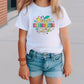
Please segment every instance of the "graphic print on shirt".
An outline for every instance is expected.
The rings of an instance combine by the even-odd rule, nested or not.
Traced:
[[[44,33],[48,34],[48,33],[53,31],[55,26],[54,20],[49,16],[38,16],[33,22],[33,28],[35,28],[35,29],[39,34],[40,32]]]

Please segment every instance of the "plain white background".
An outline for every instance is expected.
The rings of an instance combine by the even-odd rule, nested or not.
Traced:
[[[82,0],[61,0],[62,5],[63,4],[67,11],[69,15],[72,22],[72,23],[68,28],[69,35],[71,44],[71,49],[72,65],[73,67],[72,74],[68,77],[67,78],[63,77],[62,82],[63,80],[63,84],[84,84],[84,27],[83,29],[84,21],[84,10],[83,12],[84,5],[84,1]],[[29,84],[28,81],[21,79],[18,74],[19,67],[19,63],[17,59],[18,59],[18,29],[14,28],[14,25],[17,17],[13,19],[8,22],[8,24],[1,28],[0,29],[0,84]],[[45,81],[45,77],[44,80],[44,84],[46,84]]]

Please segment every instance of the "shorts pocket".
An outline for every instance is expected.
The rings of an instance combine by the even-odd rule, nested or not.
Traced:
[[[53,59],[56,63],[61,62],[62,62],[62,55],[60,54],[58,55],[54,54]]]
[[[26,57],[27,61],[33,61],[33,55],[29,54],[26,54]]]

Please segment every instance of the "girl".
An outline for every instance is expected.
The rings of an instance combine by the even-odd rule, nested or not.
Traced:
[[[68,34],[67,27],[71,22],[71,21],[65,9],[59,2],[59,0],[18,0],[18,11],[19,15],[15,25],[18,29],[19,27],[19,35],[18,46],[19,56],[18,61],[20,61],[19,76],[24,79],[28,80],[28,79],[30,80],[30,84],[43,84],[43,75],[45,75],[46,80],[47,84],[62,84],[62,75],[65,74],[65,77],[69,76],[72,70],[71,57],[70,44]],[[64,52],[64,66],[62,58]]]

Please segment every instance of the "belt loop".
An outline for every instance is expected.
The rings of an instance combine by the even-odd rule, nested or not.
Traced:
[[[35,52],[35,55],[37,59],[37,52]]]
[[[32,49],[31,48],[30,53],[31,57],[33,57],[34,53]]]
[[[52,58],[52,53],[50,53],[50,58]]]
[[[50,59],[51,57],[51,52],[50,54]]]

